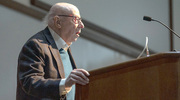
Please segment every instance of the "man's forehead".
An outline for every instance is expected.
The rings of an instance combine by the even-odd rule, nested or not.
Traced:
[[[80,16],[79,10],[72,10],[73,15],[77,17],[81,17]]]
[[[57,8],[59,14],[73,15],[74,16],[80,17],[79,9],[75,6],[70,4],[65,4],[67,3],[63,4],[59,3],[56,5],[60,7]]]

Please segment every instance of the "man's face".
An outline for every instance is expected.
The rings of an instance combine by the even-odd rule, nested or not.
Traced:
[[[73,17],[66,17],[64,21],[62,22],[61,27],[61,36],[64,41],[69,45],[73,42],[75,42],[79,36],[80,33],[82,28],[84,28],[84,25],[80,19],[79,21],[80,17],[79,11],[74,10],[71,14],[67,14],[70,16],[75,16]]]

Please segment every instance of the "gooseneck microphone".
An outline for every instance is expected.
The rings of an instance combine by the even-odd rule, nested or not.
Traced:
[[[143,19],[143,20],[148,21],[155,21],[161,24],[171,31],[173,34],[180,38],[180,36],[170,28],[166,25],[160,21],[153,19],[152,18],[148,16],[144,16]]]

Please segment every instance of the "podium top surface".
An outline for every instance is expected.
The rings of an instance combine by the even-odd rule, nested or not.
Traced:
[[[146,67],[151,66],[151,64],[170,62],[176,60],[180,59],[180,52],[167,52],[165,53],[160,53],[151,55],[148,57],[143,57],[136,59],[121,63],[110,66],[105,67],[89,71],[90,75],[92,76],[105,73],[110,72],[121,69],[136,69],[138,65],[146,64],[148,66]],[[162,60],[165,59],[165,61]],[[139,66],[138,68],[140,68]]]

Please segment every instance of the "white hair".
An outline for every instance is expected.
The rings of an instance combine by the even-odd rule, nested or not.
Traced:
[[[53,17],[56,15],[54,11],[50,10],[43,19],[43,23],[44,21],[46,25],[47,23],[47,25],[51,23],[53,21]]]
[[[58,15],[57,14],[57,12],[61,12],[62,14],[66,12],[64,11],[71,11],[73,9],[77,9],[75,10],[79,11],[77,7],[71,4],[67,3],[56,3],[56,4],[52,6],[50,10],[43,19],[43,20],[47,25],[48,23],[48,25],[53,23],[53,20],[54,16]]]

